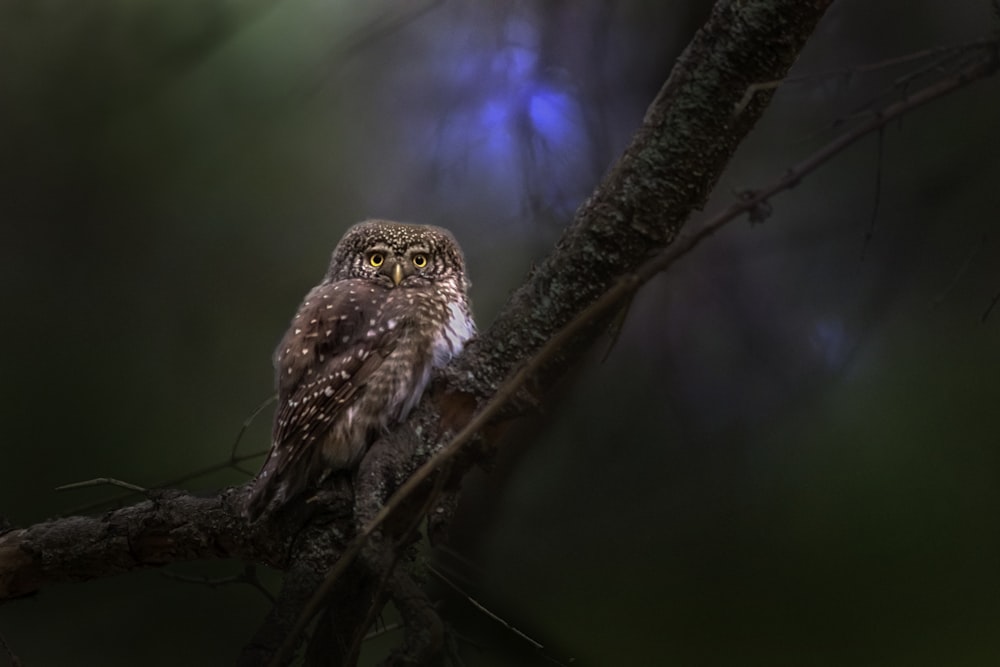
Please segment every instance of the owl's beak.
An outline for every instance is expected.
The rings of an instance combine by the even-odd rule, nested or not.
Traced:
[[[394,283],[397,287],[400,284],[404,277],[402,263],[396,262],[393,267],[391,276]]]

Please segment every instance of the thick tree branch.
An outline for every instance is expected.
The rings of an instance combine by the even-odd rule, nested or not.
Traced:
[[[87,580],[180,561],[211,558],[232,558],[265,563],[284,568],[288,546],[288,536],[261,540],[248,532],[235,504],[243,495],[241,490],[230,489],[217,496],[201,498],[174,491],[155,492],[148,500],[96,517],[67,517],[36,524],[28,528],[10,530],[0,536],[0,600],[27,595],[50,583]]]

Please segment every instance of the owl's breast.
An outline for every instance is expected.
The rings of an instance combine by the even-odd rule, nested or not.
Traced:
[[[447,305],[446,310],[447,316],[437,332],[433,345],[433,367],[438,368],[447,364],[452,358],[460,353],[466,343],[475,333],[475,325],[469,313],[465,304],[452,302]]]
[[[388,392],[387,413],[393,420],[403,421],[420,400],[434,370],[445,365],[462,350],[465,342],[473,335],[475,328],[464,300],[458,301],[446,299],[447,290],[430,290],[408,294],[406,312],[396,311],[392,320],[396,323],[392,345],[393,351],[386,360],[379,374],[392,389]]]

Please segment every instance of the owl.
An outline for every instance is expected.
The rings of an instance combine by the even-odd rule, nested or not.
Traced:
[[[405,419],[420,399],[434,369],[446,364],[476,331],[467,295],[469,284],[461,251],[450,231],[434,226],[404,224],[382,220],[368,220],[350,228],[336,247],[324,279],[307,294],[274,354],[278,401],[274,419],[270,454],[255,479],[246,506],[246,514],[252,521],[269,508],[277,508],[331,473],[354,468],[376,436]]]

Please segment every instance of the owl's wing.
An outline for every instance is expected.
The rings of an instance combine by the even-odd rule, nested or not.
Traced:
[[[312,481],[310,474],[323,468],[319,463],[323,439],[331,426],[351,405],[358,393],[395,348],[399,338],[400,328],[378,327],[380,317],[373,318],[375,291],[368,282],[349,280],[319,285],[308,294],[275,353],[275,363],[279,396],[272,437],[272,450],[258,477],[248,505],[248,514],[255,516],[275,498],[282,500],[293,496]]]
[[[341,412],[349,408],[358,392],[381,365],[395,346],[391,339],[382,341],[385,345],[380,345],[377,338],[356,343],[345,349],[340,349],[325,356],[324,360],[283,398],[279,392],[280,406],[276,415],[273,436],[274,447],[288,447],[290,460],[296,458],[294,454],[310,447],[323,437]]]

